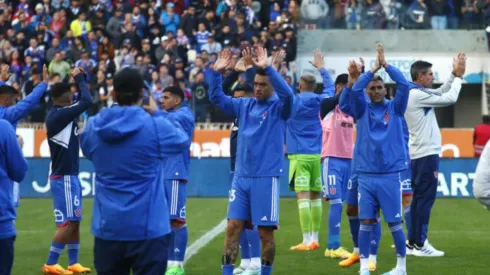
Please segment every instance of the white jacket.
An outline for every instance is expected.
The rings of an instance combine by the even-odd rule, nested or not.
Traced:
[[[409,97],[407,109],[405,113],[405,117],[409,131],[409,151],[411,160],[416,159],[431,155],[440,155],[442,146],[441,135],[434,109],[436,107],[444,107],[454,104],[458,99],[462,84],[462,79],[451,74],[447,81],[442,86],[437,89],[412,88],[409,92]]]

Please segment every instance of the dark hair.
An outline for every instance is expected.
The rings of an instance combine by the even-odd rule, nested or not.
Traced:
[[[348,83],[348,74],[344,74],[346,73],[338,75],[335,81],[335,85],[341,84],[344,85]]]
[[[3,85],[1,86],[0,87],[0,96],[2,95],[6,95],[10,96],[17,95],[18,93],[18,92],[14,87],[7,85]]]
[[[233,93],[234,93],[238,91],[242,91],[246,93],[244,94],[253,94],[253,88],[248,84],[241,84],[237,85],[233,91]]]
[[[490,115],[483,115],[482,118],[482,122],[486,124],[490,124]]]
[[[266,73],[264,69],[258,68],[256,70],[256,75],[266,76]]]
[[[166,92],[168,92],[176,96],[180,97],[183,102],[185,97],[184,95],[184,92],[179,87],[175,86],[168,86],[163,90],[164,94]]]
[[[371,78],[371,82],[374,81],[380,81],[384,83],[383,79],[378,75],[374,75],[372,79]]]
[[[414,62],[411,66],[410,72],[412,80],[412,81],[416,81],[419,74],[422,73],[426,73],[432,66],[432,64],[428,62],[419,60],[419,61]]]
[[[138,102],[142,95],[142,89],[145,87],[143,79],[138,70],[131,68],[125,68],[117,73],[114,78],[114,82],[115,97],[118,104],[122,106],[127,105],[132,105]]]
[[[70,85],[62,82],[61,83],[57,83],[52,86],[51,89],[51,97],[52,99],[56,99],[60,98],[67,93],[70,93]]]

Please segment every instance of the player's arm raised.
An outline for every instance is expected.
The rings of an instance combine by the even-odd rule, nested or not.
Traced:
[[[36,86],[30,94],[16,104],[7,108],[5,114],[5,119],[13,123],[17,122],[29,113],[30,110],[36,107],[42,97],[45,93],[48,87],[47,82],[49,80],[49,76],[48,71],[45,65],[43,67],[43,81]],[[1,69],[2,80],[8,75],[9,66],[5,65]]]
[[[454,58],[453,69],[453,73],[455,77],[452,83],[448,92],[441,93],[436,90],[430,89],[423,90],[413,89],[411,90],[410,99],[410,104],[413,104],[418,107],[442,107],[451,105],[457,102],[461,90],[462,84],[462,77],[464,76],[466,65],[466,56],[463,52]]]
[[[240,103],[239,99],[234,99],[230,96],[226,95],[223,91],[222,80],[222,73],[228,65],[230,61],[231,56],[229,50],[224,50],[218,54],[218,58],[214,64],[214,67],[212,71],[212,76],[210,79],[208,94],[210,102],[218,107],[228,114],[235,117],[239,116]]]
[[[2,134],[2,138],[4,141],[4,145],[3,152],[8,156],[6,159],[7,162],[6,165],[8,176],[11,180],[17,182],[21,182],[24,178],[28,168],[27,160],[24,157],[18,141],[14,130],[11,124],[4,120],[0,120],[0,126]]]
[[[349,78],[346,90],[347,93],[342,101],[342,105],[349,104],[351,113],[354,114],[354,117],[358,118],[363,115],[365,111],[367,106],[367,102],[365,98],[365,90],[372,79],[374,75],[380,68],[379,60],[377,59],[375,66],[372,70],[367,72],[360,75],[358,67],[355,61],[350,61],[348,69]],[[350,87],[351,91],[348,91]]]
[[[378,56],[380,63],[385,69],[385,70],[393,81],[397,84],[397,91],[393,100],[395,112],[403,116],[406,110],[408,102],[409,94],[409,84],[408,82],[400,70],[395,67],[391,66],[386,62],[384,54],[384,50],[382,44],[377,45]]]
[[[461,70],[458,66],[458,61],[461,56],[465,54],[463,53],[458,53],[453,59],[453,70],[449,77],[448,78],[439,88],[433,89],[427,89],[434,93],[438,93],[442,94],[451,91],[455,79],[459,77],[460,78],[462,78],[461,71]]]
[[[267,54],[267,50],[264,48],[257,48],[256,52],[257,58],[253,60],[255,66],[264,70],[274,90],[283,104],[282,115],[283,118],[286,119],[291,115],[293,106],[294,94],[286,82],[278,72],[272,66],[268,66]],[[280,56],[275,56],[274,58],[284,58],[285,52],[281,50],[278,54]]]
[[[315,67],[317,69],[318,69],[321,75],[323,83],[323,88],[322,95],[325,97],[333,97],[335,94],[335,86],[334,81],[328,72],[324,67],[324,56],[322,52],[318,49],[316,49],[313,53],[313,61],[309,61],[309,63]]]

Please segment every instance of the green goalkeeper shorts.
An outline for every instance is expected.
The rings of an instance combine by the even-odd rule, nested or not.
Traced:
[[[306,155],[298,154],[296,155],[287,155],[290,161],[289,176],[289,190],[297,192],[309,192],[307,191],[322,192],[321,173],[321,155]]]

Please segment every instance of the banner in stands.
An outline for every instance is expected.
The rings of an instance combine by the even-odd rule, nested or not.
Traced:
[[[194,134],[193,141],[191,147],[191,156],[199,158],[206,157],[229,157],[230,139],[229,141],[230,130],[197,130]],[[470,158],[474,156],[473,149],[473,129],[441,129],[443,146],[442,151],[442,157],[460,158]],[[23,152],[26,157],[49,157],[50,153],[46,137],[46,130],[22,129],[17,129],[17,134],[21,135],[24,140],[24,145]]]
[[[443,83],[450,75],[452,71],[453,56],[449,55],[427,55],[416,53],[409,53],[405,54],[397,53],[396,54],[387,56],[387,62],[392,65],[401,70],[407,80],[411,81],[410,68],[413,63],[418,60],[424,60],[433,64],[432,70],[434,71],[435,83]],[[469,55],[467,61],[467,65],[464,80],[468,83],[482,83],[482,71],[486,66],[490,59]],[[351,56],[327,56],[325,59],[325,67],[334,79],[339,75],[347,72],[348,62],[352,60],[359,61],[359,56],[354,54]],[[305,73],[312,73],[316,75],[318,82],[322,82],[321,77],[317,70],[310,64],[311,56],[299,56],[296,61],[296,71],[299,76]],[[365,62],[366,70],[374,67],[376,55],[362,56]],[[383,68],[378,73],[386,83],[393,83]]]
[[[231,175],[229,171],[229,158],[203,158],[203,159],[191,158],[190,177],[187,189],[188,196],[193,197],[227,197],[231,181]],[[474,173],[477,163],[477,159],[442,159],[440,163],[438,194],[439,197],[473,197],[473,185]],[[46,158],[29,158],[29,170],[27,176],[20,185],[20,191],[21,197],[51,197],[50,186],[48,179],[50,160]],[[85,197],[92,197],[95,193],[95,176],[94,169],[90,161],[86,159],[81,159],[80,164],[80,172],[79,176],[82,188],[82,195]],[[294,192],[289,191],[287,179],[288,171],[286,170],[281,178],[280,193],[282,197],[295,197]],[[284,163],[285,167],[289,167],[287,160]]]

